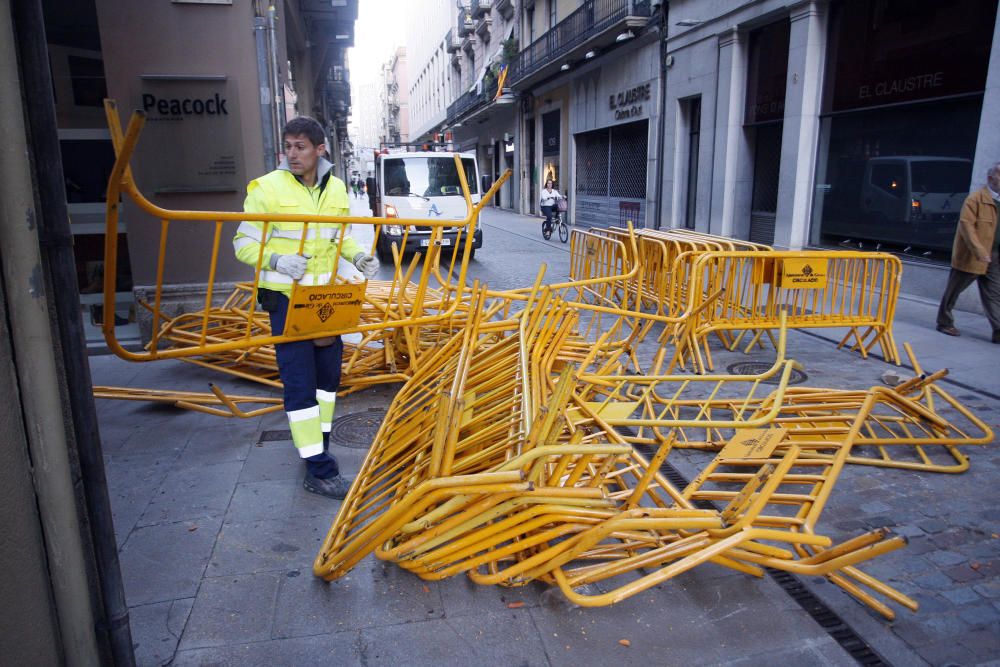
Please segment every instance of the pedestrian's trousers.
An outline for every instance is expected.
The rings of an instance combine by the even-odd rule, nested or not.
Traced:
[[[974,282],[977,282],[981,301],[985,312],[994,332],[1000,331],[1000,251],[995,247],[992,252],[991,261],[984,276],[951,268],[946,287],[938,310],[937,321],[938,326],[955,326],[952,311],[960,294]]]

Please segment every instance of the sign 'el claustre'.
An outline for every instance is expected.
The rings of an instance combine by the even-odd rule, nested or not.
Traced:
[[[637,117],[643,115],[643,102],[648,102],[650,99],[650,83],[645,83],[616,93],[609,96],[609,108],[614,112],[615,120],[622,120]]]

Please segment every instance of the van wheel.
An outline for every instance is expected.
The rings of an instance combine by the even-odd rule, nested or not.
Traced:
[[[376,247],[376,253],[380,262],[388,264],[393,262],[391,250],[387,251],[380,245]]]
[[[475,259],[476,249],[474,248],[472,249],[471,250],[469,256],[470,261]]]

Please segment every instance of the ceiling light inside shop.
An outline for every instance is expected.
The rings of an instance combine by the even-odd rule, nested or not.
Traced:
[[[562,71],[566,71],[570,69],[572,65],[568,62],[561,64],[560,70]]]
[[[585,58],[587,59],[591,59],[597,56],[597,51],[595,50],[591,50],[587,52],[586,51]]]

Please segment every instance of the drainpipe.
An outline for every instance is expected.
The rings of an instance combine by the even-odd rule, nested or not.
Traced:
[[[267,40],[267,18],[257,15],[254,19],[254,27],[258,80],[260,88],[260,103],[262,138],[264,149],[264,170],[267,174],[276,168],[276,133],[274,120],[273,105],[274,97],[271,92]]]
[[[667,44],[669,9],[669,2],[664,1],[661,7],[660,26],[660,57],[659,68],[660,76],[659,80],[660,88],[660,113],[658,121],[657,144],[657,161],[655,190],[656,194],[654,228],[658,230],[661,226],[663,188],[662,179],[663,175],[665,158],[663,154],[664,146],[664,136],[666,127],[667,73],[666,59],[668,48]]]
[[[57,341],[53,339],[37,229],[38,212],[35,205],[29,149],[20,95],[14,95],[20,82],[15,45],[39,40],[39,36],[20,33],[16,41],[10,0],[0,0],[0,77],[9,91],[0,101],[0,175],[4,193],[0,200],[0,238],[6,294],[12,324],[11,335],[29,450],[54,602],[60,630],[63,656],[68,665],[99,665],[102,659],[97,645],[91,592],[87,575],[92,566],[85,554],[63,414],[62,384],[56,359]]]
[[[33,157],[33,172],[40,208],[37,224],[43,262],[51,289],[50,302],[54,307],[67,395],[84,494],[103,610],[97,629],[101,650],[110,653],[112,664],[122,667],[134,665],[134,659],[128,609],[121,577],[110,500],[108,496],[103,457],[81,318],[72,233],[67,212],[58,136],[54,131],[57,126],[41,5],[37,0],[18,4],[13,12],[18,34],[33,36],[18,45],[23,76],[24,105]]]
[[[269,38],[270,60],[276,117],[276,126],[283,129],[286,122],[284,104],[283,90],[281,82],[276,39],[276,7],[272,4],[267,11],[267,30]]]

